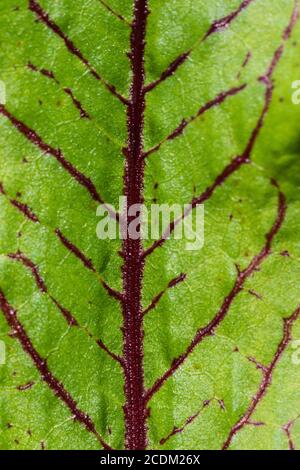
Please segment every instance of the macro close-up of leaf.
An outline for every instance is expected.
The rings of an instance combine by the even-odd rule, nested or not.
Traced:
[[[295,99],[300,85],[300,29],[299,0],[2,0],[0,4],[0,70],[1,92],[0,117],[0,346],[0,450],[300,450],[300,197],[300,100]],[[185,207],[180,218],[172,217],[166,231],[155,239],[119,235],[113,239],[98,236],[99,207],[105,208],[112,225],[127,232],[131,218],[125,218],[119,199],[126,197],[128,206],[142,206],[149,212],[153,204]],[[190,237],[175,237],[176,229],[200,209],[204,212],[203,243],[192,250]]]

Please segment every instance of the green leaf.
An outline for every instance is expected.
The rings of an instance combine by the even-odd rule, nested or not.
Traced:
[[[292,83],[299,80],[298,0],[230,0],[166,0],[91,0],[83,2],[68,0],[7,0],[0,5],[1,80],[6,86],[6,101],[0,105],[0,201],[1,209],[0,330],[1,350],[6,349],[6,364],[0,365],[1,395],[0,449],[283,449],[300,448],[300,370],[298,353],[300,334],[300,254],[299,151],[300,107],[292,103]],[[187,204],[185,218],[203,203],[205,207],[205,239],[203,249],[188,251],[185,239],[132,240],[98,240],[96,208],[103,203],[117,208],[122,195],[128,196],[128,204]],[[122,213],[110,210],[110,218],[122,223]]]

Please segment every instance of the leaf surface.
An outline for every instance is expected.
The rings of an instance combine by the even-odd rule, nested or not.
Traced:
[[[298,0],[284,0],[212,0],[135,0],[90,0],[82,3],[69,0],[4,0],[0,7],[1,80],[6,84],[6,103],[0,105],[0,219],[0,338],[6,346],[6,364],[0,366],[0,449],[289,449],[300,448],[300,370],[297,359],[297,341],[300,337],[299,240],[299,134],[300,108],[292,104],[292,82],[299,79],[299,49]],[[98,240],[96,208],[103,203],[117,208],[121,195],[126,195],[130,204],[187,204],[186,218],[202,203],[205,207],[205,241],[203,249],[186,251],[186,240]],[[122,213],[111,212],[119,222]]]

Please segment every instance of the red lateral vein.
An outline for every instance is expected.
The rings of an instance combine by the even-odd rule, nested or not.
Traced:
[[[17,261],[23,264],[31,273],[35,280],[36,284],[38,288],[42,294],[47,294],[50,299],[53,303],[58,309],[61,313],[67,322],[69,326],[74,326],[78,327],[83,331],[91,338],[96,342],[99,347],[103,350],[112,358],[121,364],[121,358],[115,354],[106,346],[102,340],[96,339],[92,333],[88,331],[87,327],[82,327],[78,322],[74,316],[69,310],[62,306],[60,302],[52,295],[49,292],[45,282],[40,273],[38,266],[22,252],[18,251],[16,253],[12,253],[8,254],[8,257],[13,260]]]
[[[284,431],[288,439],[289,449],[290,450],[296,450],[296,447],[294,442],[292,438],[291,425],[291,423],[287,423],[289,424],[283,427],[283,431]]]
[[[204,42],[206,39],[212,35],[228,28],[235,19],[255,0],[243,0],[239,7],[228,15],[219,19],[215,20],[211,25],[205,35],[198,40],[196,44]],[[177,70],[190,56],[193,50],[193,47],[181,54],[173,61],[161,75],[158,79],[144,87],[144,92],[146,93],[152,90],[157,86],[168,78],[172,76]]]
[[[162,291],[157,295],[153,298],[149,306],[143,311],[143,315],[145,316],[147,314],[156,307],[163,296],[168,290],[173,288],[186,279],[186,274],[182,273],[180,275],[173,279],[168,283],[167,288]]]
[[[77,321],[74,317],[69,310],[64,307],[51,295],[49,295],[49,297],[51,300],[56,306],[66,320],[69,326],[80,326]],[[83,328],[81,327],[80,327],[81,329]]]
[[[106,443],[97,431],[93,422],[89,415],[83,412],[78,406],[75,400],[60,381],[53,375],[49,368],[45,359],[43,359],[34,347],[25,329],[18,318],[17,313],[9,303],[1,289],[0,290],[0,307],[3,313],[7,323],[12,330],[15,338],[17,338],[24,351],[31,359],[40,374],[42,379],[52,391],[56,397],[60,399],[67,407],[70,411],[74,420],[81,424],[90,432],[95,435],[98,441],[104,449],[112,450],[110,446]]]
[[[39,223],[39,219],[29,207],[29,206],[23,203],[16,199],[10,198],[6,193],[3,186],[2,182],[0,182],[0,194],[4,195],[12,205],[20,211],[26,218],[35,223]]]
[[[13,260],[17,261],[21,263],[30,271],[34,278],[37,286],[39,290],[43,293],[47,294],[51,300],[56,306],[62,314],[67,322],[69,326],[79,326],[77,321],[71,313],[71,312],[62,306],[53,296],[49,294],[48,289],[42,277],[36,264],[31,260],[23,253],[19,251],[15,252],[17,253],[12,253],[8,254],[8,257]]]
[[[26,204],[20,202],[20,201],[13,199],[10,200],[10,201],[13,206],[14,206],[21,212],[29,219],[34,222],[38,222],[38,218],[37,217]]]
[[[19,385],[17,388],[17,390],[22,391],[26,391],[31,389],[35,384],[34,380],[29,382],[25,383],[27,384]]]
[[[161,75],[160,78],[144,87],[144,93],[147,93],[154,89],[158,85],[174,74],[179,67],[185,62],[190,55],[191,53],[191,49],[187,51],[178,56],[168,67]]]
[[[242,68],[245,68],[251,59],[252,57],[252,53],[249,51],[246,55],[246,56],[242,64]]]
[[[56,78],[54,74],[51,70],[43,68],[40,69],[32,63],[30,62],[28,62],[27,66],[31,71],[39,73],[44,76],[52,80],[57,84],[59,84],[59,82]]]
[[[108,293],[112,297],[119,301],[123,301],[123,295],[109,286],[98,274],[96,269],[93,264],[92,260],[90,259],[75,245],[62,233],[60,229],[56,228],[55,233],[58,238],[68,251],[72,253],[75,257],[79,259],[86,268],[94,273],[98,276],[101,283],[104,288]]]
[[[300,417],[300,415],[298,415],[295,419],[291,420],[286,424],[282,427],[283,432],[285,433],[288,439],[289,449],[290,450],[296,450],[296,446],[293,440],[292,435],[292,430],[297,420],[298,421]]]
[[[164,438],[163,437],[160,441],[160,445],[163,445],[169,440],[176,435],[179,434],[183,433],[187,427],[195,421],[201,414],[204,410],[206,408],[210,405],[213,400],[217,400],[222,410],[223,408],[222,401],[217,399],[212,399],[210,400],[205,400],[200,410],[196,413],[188,418],[185,422],[181,427],[174,427],[172,431]]]
[[[241,69],[238,73],[237,75],[237,79],[239,80],[241,76],[242,70],[246,68],[252,57],[252,53],[249,51],[248,51],[242,64]]]
[[[296,450],[296,447],[294,442],[293,441],[290,428],[286,428],[285,431],[287,435],[289,444],[289,450]]]
[[[8,257],[9,258],[13,260],[18,261],[24,265],[30,271],[34,278],[37,286],[39,290],[43,293],[48,293],[48,290],[46,285],[43,279],[40,274],[38,267],[24,254],[19,251],[15,252],[17,253],[11,253],[7,255]]]
[[[163,445],[173,437],[178,434],[181,434],[188,426],[189,425],[193,423],[199,416],[204,407],[204,406],[208,406],[207,405],[203,405],[203,407],[196,413],[188,418],[185,422],[182,427],[174,427],[172,431],[164,438],[163,437],[160,441],[160,445],[162,446]]]
[[[79,111],[81,119],[82,118],[91,119],[90,115],[84,110],[83,106],[79,100],[75,97],[73,91],[69,88],[66,87],[62,89],[71,99],[73,104],[77,109]],[[33,71],[37,72],[46,77],[52,80],[58,85],[60,85],[59,81],[56,78],[54,74],[51,70],[42,68],[43,69],[40,69],[36,66],[33,64],[29,62],[28,64],[28,68]]]
[[[286,41],[290,38],[294,28],[298,20],[299,16],[299,0],[294,0],[294,8],[291,16],[290,21],[287,27],[284,31],[282,37],[284,41]]]
[[[126,366],[122,357],[116,354],[109,349],[101,339],[98,339],[97,342],[98,346],[103,350],[114,360],[119,363],[122,367],[123,368]]]
[[[266,236],[266,242],[259,254],[254,257],[246,269],[238,272],[238,275],[234,285],[228,296],[224,300],[220,309],[212,320],[204,327],[198,330],[196,334],[184,353],[175,359],[174,360],[170,368],[155,382],[151,388],[147,390],[145,397],[146,403],[152,398],[154,394],[158,392],[166,381],[167,380],[174,375],[177,370],[187,359],[198,345],[202,342],[204,338],[214,335],[215,332],[227,315],[232,304],[243,288],[246,281],[253,275],[263,262],[271,253],[271,245],[275,236],[282,226],[286,212],[286,203],[284,195],[279,190],[278,203],[278,211],[276,219],[270,231]]]
[[[187,119],[183,119],[179,125],[166,137],[159,143],[149,150],[144,153],[144,157],[147,157],[153,153],[159,150],[160,148],[165,142],[173,140],[178,137],[182,135],[186,127],[191,123],[211,109],[221,105],[227,98],[234,96],[245,89],[247,85],[243,83],[243,85],[229,89],[228,91],[219,93],[215,98],[211,100],[201,107],[195,115]]]
[[[284,354],[292,339],[292,328],[293,326],[300,316],[300,306],[298,306],[291,316],[283,320],[284,326],[282,339],[277,348],[273,358],[268,366],[262,371],[263,375],[263,378],[255,395],[252,400],[250,405],[243,415],[234,425],[231,429],[226,440],[223,445],[222,449],[227,450],[230,446],[234,437],[245,425],[249,424],[249,421],[253,414],[264,397],[268,389],[272,383],[274,369]]]
[[[130,25],[130,24],[124,16],[116,12],[107,2],[103,0],[99,0],[103,7],[119,20],[128,25],[129,27]]]
[[[29,0],[29,8],[36,16],[40,22],[41,22],[63,40],[67,49],[70,53],[78,58],[81,62],[89,71],[94,78],[102,83],[108,90],[112,94],[118,98],[122,103],[126,105],[128,104],[128,100],[116,91],[115,87],[107,82],[92,66],[85,56],[83,54],[75,45],[73,42],[49,16],[47,12],[45,12],[40,4],[35,0]]]
[[[80,116],[83,120],[84,118],[88,119],[91,119],[90,115],[84,109],[81,103],[74,95],[71,89],[69,88],[64,88],[63,90],[71,99],[75,107],[79,110]]]
[[[211,26],[207,32],[204,38],[205,39],[214,34],[228,28],[230,26],[234,19],[235,19],[255,0],[243,0],[239,7],[228,15],[224,17],[213,22]]]
[[[4,105],[0,105],[0,113],[7,118],[18,131],[29,141],[36,146],[43,152],[54,157],[63,168],[82,186],[88,191],[92,198],[92,199],[101,204],[103,204],[103,201],[91,179],[86,176],[77,169],[72,163],[65,159],[60,149],[57,149],[49,145],[32,129],[12,115],[6,108]]]
[[[68,239],[64,236],[60,229],[56,228],[55,233],[64,246],[76,257],[80,260],[85,267],[93,272],[97,272],[93,264],[91,259],[87,258],[85,254],[75,245]]]

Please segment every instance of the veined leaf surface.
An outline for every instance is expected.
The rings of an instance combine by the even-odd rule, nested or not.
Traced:
[[[296,350],[300,338],[299,151],[300,108],[292,104],[292,83],[299,78],[298,0],[148,0],[85,0],[3,0],[0,7],[1,79],[6,87],[6,102],[0,105],[1,136],[0,159],[1,250],[0,289],[0,338],[6,346],[6,364],[0,366],[1,388],[1,449],[291,449],[300,447],[300,367]],[[129,204],[190,204],[188,213],[205,204],[205,243],[202,250],[186,251],[186,240],[98,240],[96,209],[102,202],[117,207],[121,195],[127,195]]]

